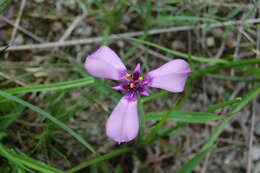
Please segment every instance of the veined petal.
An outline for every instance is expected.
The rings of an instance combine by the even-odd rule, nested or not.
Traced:
[[[184,89],[185,83],[188,76],[190,75],[191,71],[189,66],[187,62],[181,59],[177,59],[171,61],[152,71],[147,74],[147,78],[151,78],[151,82],[150,86],[152,87],[159,88],[173,92],[182,92]]]
[[[85,61],[84,66],[88,73],[95,77],[102,78],[106,78],[116,80],[120,80],[127,72],[127,70],[125,66],[121,60],[113,50],[106,46],[101,46],[97,51],[87,57]]]
[[[133,100],[135,101],[130,101],[124,96],[119,102],[108,119],[106,125],[106,133],[108,137],[115,141],[119,143],[131,141],[133,139],[137,136],[139,128],[139,124],[137,106],[137,99]]]

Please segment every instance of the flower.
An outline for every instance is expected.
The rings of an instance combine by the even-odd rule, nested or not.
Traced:
[[[119,81],[120,85],[111,88],[120,91],[125,92],[125,94],[121,99],[112,112],[108,119],[106,123],[106,133],[108,137],[115,141],[119,143],[131,141],[137,136],[139,128],[139,124],[137,106],[137,95],[148,96],[149,94],[146,88],[149,87],[153,87],[163,89],[174,93],[183,92],[185,84],[187,78],[191,72],[188,64],[185,60],[179,59],[173,60],[150,72],[144,77],[142,76],[140,64],[137,65],[132,73],[128,73],[125,66],[121,60],[113,50],[106,46],[101,46],[97,51],[87,57],[84,64],[86,71],[94,77],[111,79]]]

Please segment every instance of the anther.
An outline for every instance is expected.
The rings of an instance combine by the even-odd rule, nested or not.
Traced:
[[[138,76],[138,80],[141,80],[139,81],[143,80],[143,78],[141,75],[139,78]]]
[[[124,77],[128,78],[132,75],[128,73],[124,75],[126,76]]]
[[[130,88],[134,88],[135,86],[135,84],[134,83],[130,83]]]

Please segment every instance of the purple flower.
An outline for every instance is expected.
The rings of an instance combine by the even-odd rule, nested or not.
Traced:
[[[148,96],[149,94],[146,88],[149,87],[153,87],[162,89],[170,91],[175,93],[184,91],[185,82],[191,71],[186,61],[179,59],[173,60],[150,72],[144,77],[142,76],[140,64],[137,65],[132,73],[128,73],[125,66],[121,60],[113,50],[106,46],[101,46],[97,51],[90,55],[86,58],[84,66],[88,73],[95,77],[102,78],[106,78],[119,81],[120,85],[111,88],[115,90],[121,91],[125,93],[117,105],[108,119],[106,125],[106,133],[108,137],[115,141],[119,143],[131,141],[137,136],[139,128],[139,124],[137,106],[137,95],[139,94],[142,96]]]

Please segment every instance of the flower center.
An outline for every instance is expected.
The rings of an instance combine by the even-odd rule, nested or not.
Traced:
[[[115,87],[113,87],[113,89],[126,92],[125,93],[125,95],[129,101],[132,101],[137,99],[137,97],[135,97],[139,94],[142,96],[148,96],[149,94],[146,88],[147,87],[151,86],[151,81],[152,81],[151,77],[147,76],[143,77],[140,69],[140,65],[137,65],[137,66],[133,72],[134,73],[124,73],[120,81],[121,83],[121,84]]]
[[[138,75],[140,74],[131,74],[127,73],[124,77],[128,80],[125,82],[127,83],[123,82],[124,83],[128,86],[126,86],[128,89],[128,91],[135,91],[143,87],[142,83],[143,79],[143,77],[141,76]]]

